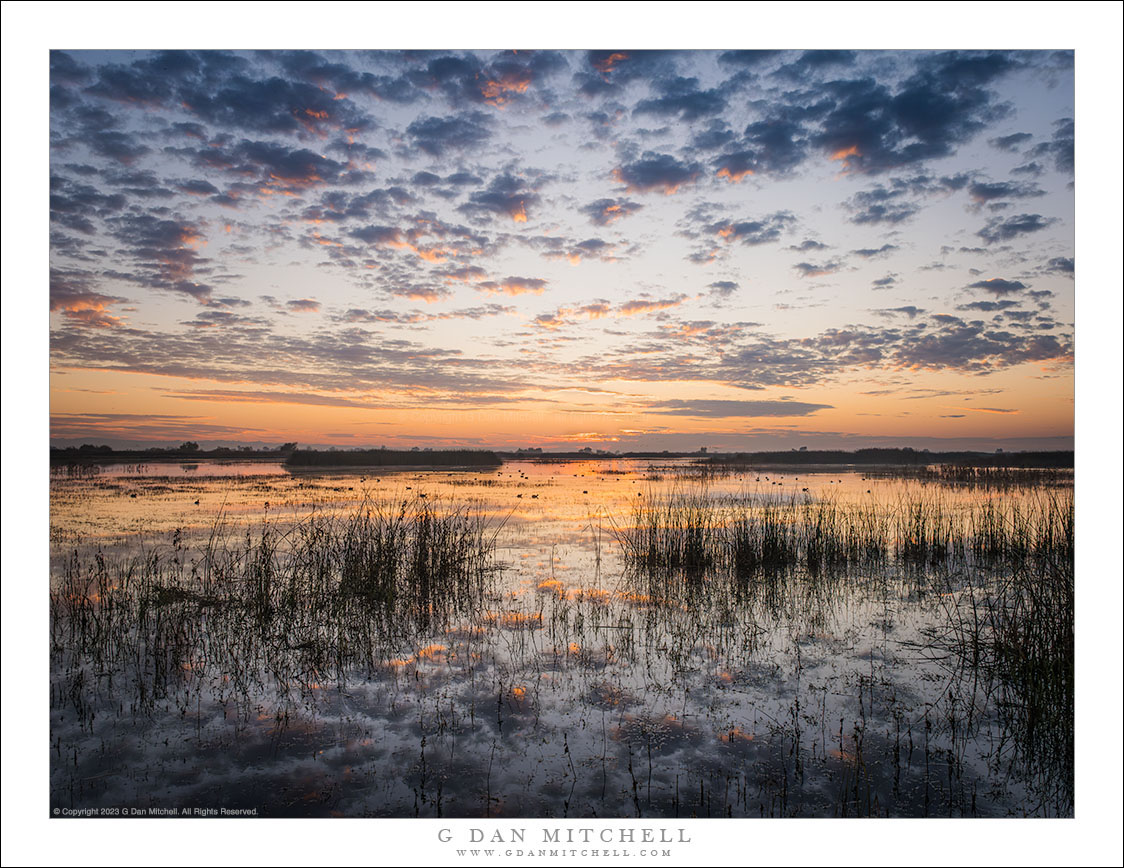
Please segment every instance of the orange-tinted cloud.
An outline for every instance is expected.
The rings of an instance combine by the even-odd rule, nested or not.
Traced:
[[[631,316],[655,312],[672,308],[677,306],[685,300],[686,296],[681,294],[674,297],[654,300],[642,299],[637,299],[626,302],[618,307],[618,313],[623,316]]]
[[[483,281],[477,285],[478,290],[491,294],[505,294],[511,296],[517,296],[525,294],[541,295],[545,290],[547,283],[546,279],[510,276],[500,281]]]

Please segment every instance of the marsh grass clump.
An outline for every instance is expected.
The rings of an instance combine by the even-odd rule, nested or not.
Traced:
[[[682,573],[699,577],[706,573],[727,574],[743,579],[757,573],[801,567],[815,574],[825,569],[881,561],[887,555],[888,521],[871,506],[850,506],[798,496],[756,496],[727,501],[713,501],[698,493],[674,493],[663,500],[652,499],[634,508],[630,523],[615,533],[631,569],[654,574]]]
[[[453,618],[470,614],[482,605],[495,569],[493,560],[496,532],[480,512],[466,507],[447,509],[419,498],[392,511],[366,506],[346,518],[316,514],[288,527],[267,522],[240,538],[227,538],[219,518],[201,551],[186,549],[177,533],[171,546],[151,549],[133,557],[109,559],[100,551],[85,559],[76,552],[65,562],[51,595],[51,648],[54,668],[69,674],[69,684],[103,672],[133,683],[140,706],[162,697],[203,668],[219,673],[233,691],[266,681],[282,688],[344,677],[349,670],[383,666],[402,645],[446,628]]]
[[[663,499],[653,497],[634,507],[629,524],[615,530],[629,569],[657,576],[678,573],[701,577],[704,573],[745,578],[767,571],[800,568],[812,574],[892,562],[922,569],[945,568],[961,564],[1073,563],[1073,493],[1049,491],[1018,499],[996,498],[965,504],[938,497],[917,498],[889,503],[849,504],[806,496],[753,495],[732,500],[707,498],[705,487],[695,491],[675,491]]]
[[[934,643],[958,660],[960,678],[984,679],[986,691],[994,698],[1005,727],[1005,737],[993,756],[997,772],[1008,774],[1023,770],[1047,806],[1060,815],[1069,815],[1073,808],[1074,718],[1074,640],[1075,588],[1073,560],[1038,557],[1014,564],[1008,571],[974,570],[959,578],[958,586],[943,596],[951,630]]]
[[[631,564],[652,575],[681,574],[696,578],[719,564],[723,536],[722,517],[702,495],[681,494],[661,501],[647,502],[634,508],[630,526],[616,535]]]
[[[1073,485],[1073,472],[1071,468],[1057,467],[1030,468],[1026,467],[986,466],[951,464],[940,464],[932,466],[881,468],[863,470],[864,479],[902,479],[960,488],[987,489],[1065,487]]]

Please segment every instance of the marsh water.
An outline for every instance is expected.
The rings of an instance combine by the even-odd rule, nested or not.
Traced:
[[[52,619],[50,736],[51,808],[255,808],[259,816],[505,817],[1066,816],[1073,813],[1071,733],[1073,707],[1056,709],[1064,725],[1056,732],[1040,721],[1029,740],[1021,695],[950,639],[986,584],[970,562],[905,564],[891,558],[813,570],[801,566],[733,581],[705,573],[686,580],[636,569],[621,543],[645,507],[688,494],[697,504],[822,503],[891,515],[908,504],[938,501],[949,516],[993,501],[1037,503],[1072,484],[952,485],[851,471],[753,470],[706,474],[688,460],[511,462],[494,469],[292,473],[276,463],[246,462],[55,468],[51,480]],[[272,545],[277,557],[319,528],[361,513],[406,514],[420,503],[436,514],[472,515],[491,551],[477,587],[425,612],[347,607],[337,626],[331,617],[279,616],[277,602],[252,615],[223,606],[208,567],[221,551],[228,567]],[[126,587],[146,570],[164,578],[127,612],[105,590]],[[312,582],[334,569],[326,560]]]

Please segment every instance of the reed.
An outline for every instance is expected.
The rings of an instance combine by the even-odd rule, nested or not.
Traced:
[[[706,573],[744,578],[769,570],[801,568],[813,573],[885,562],[932,567],[954,564],[1072,563],[1073,556],[1073,494],[1049,490],[1035,498],[1020,500],[993,499],[962,506],[937,496],[885,504],[842,504],[830,499],[814,499],[808,496],[756,495],[728,501],[708,499],[701,489],[676,491],[664,498],[648,498],[634,508],[629,521],[614,530],[629,569],[657,576],[680,572],[698,577]]]
[[[108,559],[99,551],[85,559],[75,552],[66,562],[50,597],[53,663],[77,679],[93,672],[132,673],[143,703],[176,688],[199,661],[216,665],[232,682],[266,673],[283,686],[315,683],[318,679],[343,677],[349,669],[382,667],[414,639],[445,629],[455,618],[482,607],[494,570],[496,528],[469,507],[447,508],[419,498],[391,512],[366,505],[347,518],[315,515],[286,528],[266,522],[238,539],[225,534],[221,516],[201,552],[188,552],[176,538],[171,547],[154,548],[127,559]]]

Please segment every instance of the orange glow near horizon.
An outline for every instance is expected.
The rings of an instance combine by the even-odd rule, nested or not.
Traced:
[[[924,375],[925,388],[871,397],[869,380],[857,376],[824,394],[797,394],[794,399],[832,405],[807,415],[750,417],[665,414],[664,401],[681,399],[687,383],[604,383],[609,392],[564,392],[530,389],[517,396],[518,402],[469,402],[455,392],[409,391],[339,395],[305,390],[264,390],[252,383],[206,382],[106,371],[58,370],[51,373],[52,438],[97,442],[99,438],[160,443],[196,441],[329,443],[342,447],[409,447],[420,434],[432,445],[509,448],[540,445],[545,449],[599,443],[622,449],[651,433],[670,430],[705,442],[752,433],[769,438],[786,437],[828,429],[854,437],[1060,437],[1072,432],[1072,384],[1061,378],[1035,391],[1012,372],[997,375],[1005,386],[1003,398],[974,397],[967,391],[957,403],[943,396],[953,384],[945,374]],[[747,400],[747,394],[718,391],[725,401]],[[774,395],[753,393],[749,400],[776,400]]]

